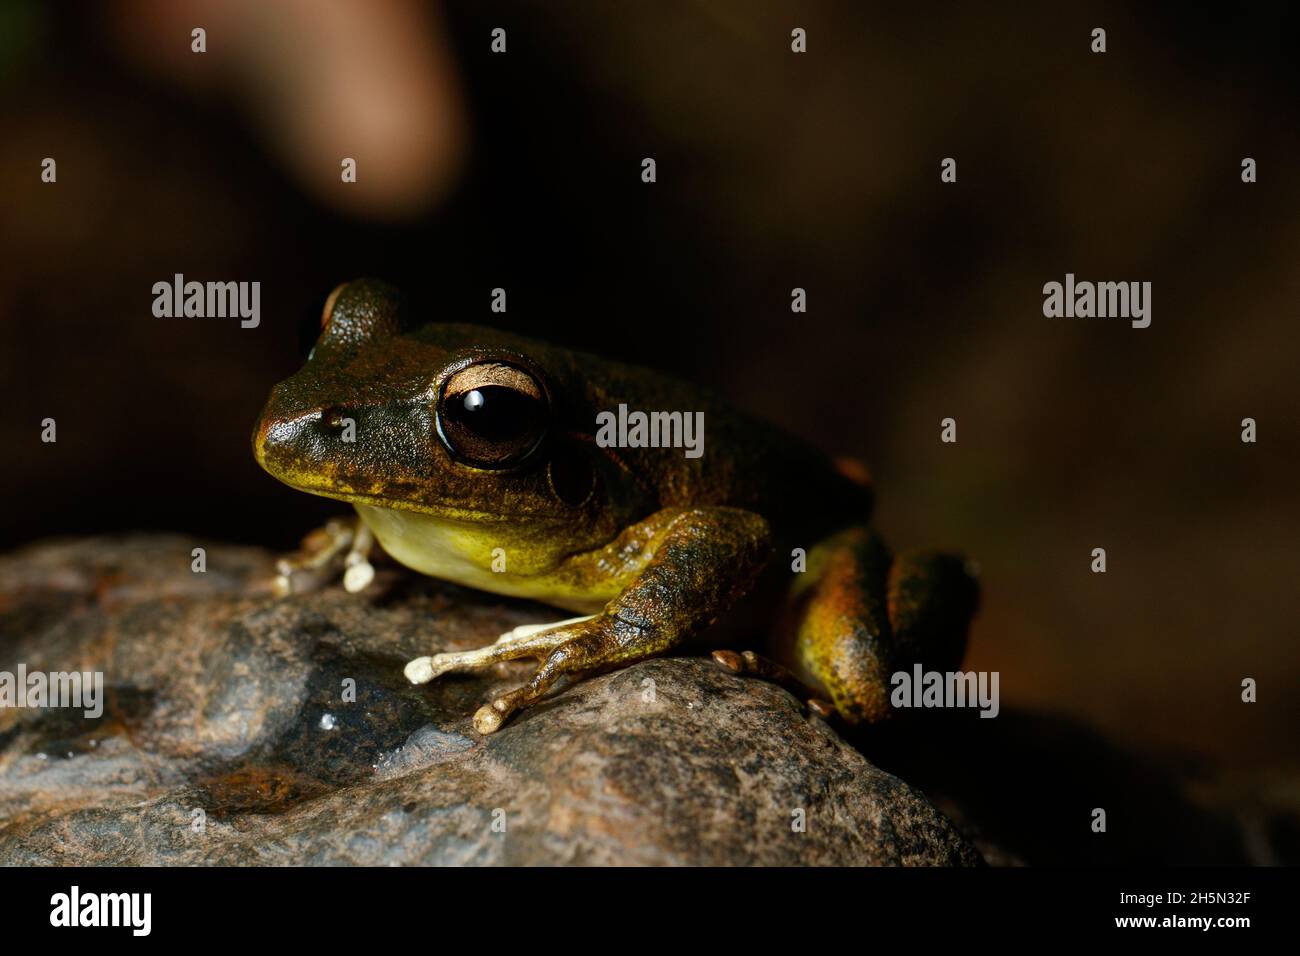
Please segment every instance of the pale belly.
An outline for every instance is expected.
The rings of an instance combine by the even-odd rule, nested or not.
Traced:
[[[355,509],[386,552],[396,560],[419,573],[497,594],[533,599],[583,613],[597,613],[617,593],[617,589],[577,589],[554,568],[544,569],[530,568],[514,555],[506,540],[493,541],[478,524],[449,521],[425,514],[356,504]]]

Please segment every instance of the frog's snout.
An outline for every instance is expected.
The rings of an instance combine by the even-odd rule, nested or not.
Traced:
[[[306,433],[314,427],[314,420],[319,417],[319,412],[307,412],[297,416],[291,417],[263,414],[254,433],[253,446],[255,458],[262,467],[274,476],[283,480],[294,461],[301,465],[301,451]]]
[[[252,435],[253,455],[261,467],[278,480],[300,491],[348,500],[351,495],[375,495],[383,493],[389,482],[408,474],[427,472],[426,461],[427,442],[420,442],[421,429],[409,416],[394,423],[389,405],[382,403],[322,401],[313,396],[301,397],[292,386],[286,388],[282,385],[274,389]],[[373,447],[384,450],[383,469],[375,465]]]
[[[274,390],[271,398],[258,423],[253,436],[253,452],[258,463],[273,476],[287,483],[300,486],[305,483],[303,479],[319,475],[322,463],[330,457],[331,451],[345,435],[350,423],[355,421],[355,415],[343,407],[293,409],[285,407]]]

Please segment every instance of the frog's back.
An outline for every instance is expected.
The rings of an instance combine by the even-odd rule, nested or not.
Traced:
[[[658,507],[705,505],[744,508],[765,516],[778,536],[814,536],[833,530],[847,521],[866,521],[871,508],[872,493],[865,480],[852,479],[823,452],[770,424],[756,420],[725,403],[711,391],[649,370],[574,352],[575,369],[584,379],[585,423],[594,432],[598,412],[617,412],[620,403],[630,411],[700,413],[703,434],[699,457],[687,457],[683,448],[622,448],[613,450],[636,472],[653,482]]]

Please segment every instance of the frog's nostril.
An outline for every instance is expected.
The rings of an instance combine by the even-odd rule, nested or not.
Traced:
[[[331,406],[322,411],[320,419],[322,426],[329,431],[342,431],[353,418],[347,409],[337,406]]]

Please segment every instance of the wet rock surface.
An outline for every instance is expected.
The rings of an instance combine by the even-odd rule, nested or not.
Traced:
[[[88,719],[80,709],[0,708],[0,864],[976,864],[980,855],[919,792],[877,768],[782,689],[727,673],[705,658],[658,659],[569,685],[489,738],[473,732],[470,715],[495,692],[517,685],[530,672],[528,662],[414,688],[402,677],[402,664],[419,654],[481,646],[516,625],[565,616],[537,605],[505,601],[387,568],[363,597],[337,588],[277,601],[268,592],[272,554],[169,536],[48,541],[0,557],[0,671],[101,671],[105,683],[103,715]],[[207,572],[191,572],[191,548],[207,549]]]

